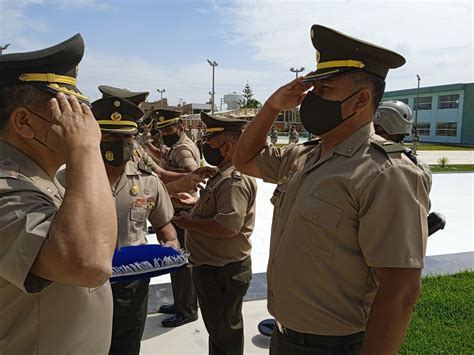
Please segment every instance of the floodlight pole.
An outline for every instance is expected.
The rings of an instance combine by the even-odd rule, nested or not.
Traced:
[[[167,91],[164,89],[157,89],[157,90],[160,94],[160,105],[162,109],[163,107],[163,93]]]
[[[414,129],[412,130],[413,138],[412,137],[413,145],[413,154],[416,155],[417,153],[417,146],[419,142],[419,137],[417,125],[418,121],[418,117],[419,99],[419,95],[420,83],[421,79],[419,75],[416,75],[417,79],[417,92],[416,103],[415,112]]]
[[[207,61],[212,68],[212,84],[211,103],[211,114],[214,114],[214,110],[215,94],[215,67],[219,66],[217,65],[219,64],[215,61],[212,61],[208,59],[207,60]]]

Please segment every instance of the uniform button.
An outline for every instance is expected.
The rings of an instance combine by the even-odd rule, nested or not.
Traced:
[[[317,210],[314,210],[312,214],[312,216],[314,219],[318,219],[319,218],[319,214]]]
[[[52,189],[48,187],[47,186],[47,191],[51,193],[52,193]]]

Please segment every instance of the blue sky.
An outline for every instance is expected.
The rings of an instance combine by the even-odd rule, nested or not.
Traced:
[[[220,64],[216,69],[216,103],[224,94],[234,91],[240,92],[248,80],[258,100],[263,101],[277,88],[294,77],[288,68],[303,65],[307,72],[315,66],[315,53],[310,41],[309,30],[312,23],[320,23],[400,52],[407,58],[407,65],[391,73],[387,79],[388,90],[416,87],[416,73],[422,77],[422,86],[474,81],[473,68],[473,6],[471,1],[339,1],[217,0],[173,1],[157,0],[0,0],[0,44],[13,43],[6,53],[44,48],[57,43],[80,31],[86,41],[86,53],[79,72],[79,86],[92,100],[99,97],[97,85],[106,84],[137,90],[149,90],[151,100],[158,98],[157,88],[166,89],[165,95],[173,105],[181,98],[188,102],[203,102],[208,100],[211,87],[211,68],[205,59],[215,60]]]

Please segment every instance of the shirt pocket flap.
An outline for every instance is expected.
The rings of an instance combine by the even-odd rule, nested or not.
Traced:
[[[343,213],[340,209],[332,205],[313,196],[307,196],[302,202],[300,206],[300,214],[307,220],[315,224],[329,229],[333,229],[337,228],[341,220]]]
[[[147,210],[147,209],[140,207],[132,207],[130,210],[130,219],[133,221],[138,222],[142,222],[146,221],[148,215]]]

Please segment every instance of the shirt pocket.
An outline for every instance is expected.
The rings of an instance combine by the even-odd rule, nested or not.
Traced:
[[[142,207],[132,207],[130,210],[130,219],[131,221],[141,223],[146,222],[146,221],[148,214],[148,210]]]
[[[323,256],[328,257],[332,255],[336,236],[340,231],[338,230],[343,214],[342,210],[328,203],[313,196],[306,196],[299,206],[298,211],[299,218],[295,219],[295,235],[294,239],[295,243],[299,247],[305,252],[311,254],[311,256]]]

